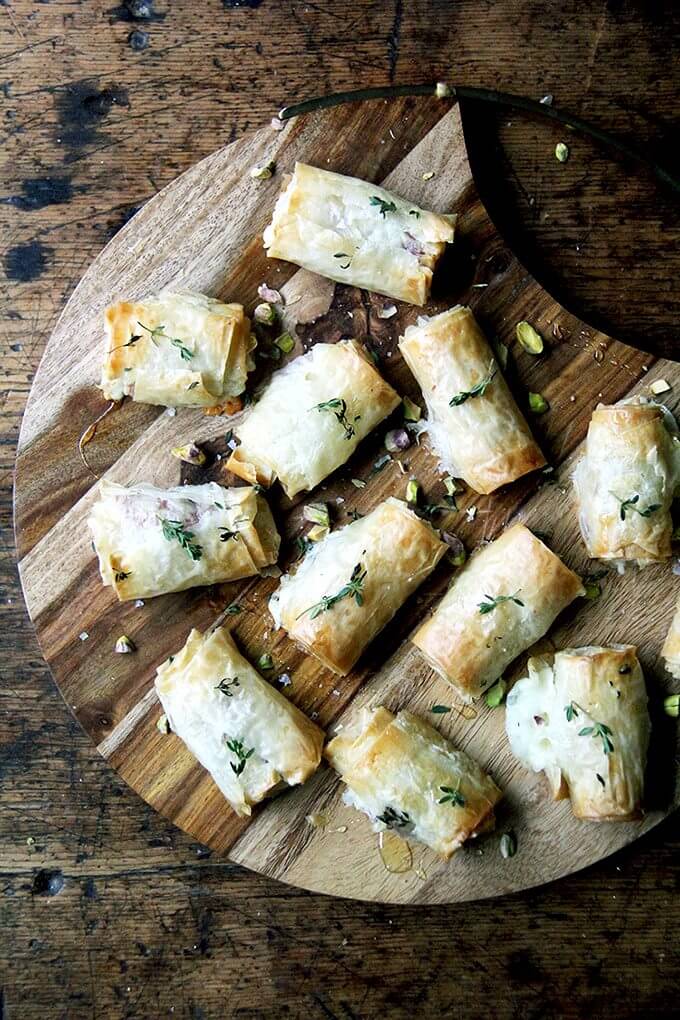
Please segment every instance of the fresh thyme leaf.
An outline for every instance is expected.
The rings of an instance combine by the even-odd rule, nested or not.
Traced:
[[[430,710],[433,714],[445,714],[450,712],[451,708],[448,706],[437,704],[433,704]]]
[[[456,789],[446,786],[440,786],[439,789],[445,795],[438,799],[438,804],[450,803],[452,807],[457,806],[463,807],[466,803],[465,797]]]
[[[144,330],[149,333],[151,341],[156,345],[158,340],[166,335],[164,332],[164,325],[160,325],[152,328],[146,326],[138,320],[137,324]]]
[[[240,614],[242,611],[242,606],[236,603],[229,606],[226,610],[226,615],[232,616]]]
[[[193,358],[193,354],[183,343],[180,339],[176,338],[171,338],[170,343],[178,349],[180,353],[181,358],[185,361],[189,361]]]
[[[233,692],[232,688],[241,686],[238,677],[230,678],[226,677],[221,679],[219,684],[215,688],[229,698],[233,697]]]
[[[352,521],[356,521],[362,518],[363,514],[359,513],[356,509],[357,508],[353,508],[347,511],[348,515],[352,520]]]
[[[158,519],[161,524],[163,534],[167,541],[171,541],[176,540],[187,553],[193,561],[201,560],[203,550],[200,544],[193,542],[195,536],[194,533],[186,529],[182,522],[164,519],[159,517]]]
[[[353,598],[360,608],[364,603],[362,590],[367,571],[362,569],[362,564],[358,563],[353,569],[349,582],[345,585],[335,594],[330,596],[326,595],[320,601],[309,607],[298,615],[297,619],[309,613],[312,620],[330,609],[338,602],[347,597]]]
[[[418,218],[420,218],[420,211],[415,209],[411,209],[413,210],[409,210],[409,215]]]
[[[395,810],[388,805],[382,814],[377,816],[376,819],[384,824],[388,829],[401,828],[407,826],[410,822],[410,817],[408,813],[404,812],[400,812]]]
[[[570,722],[579,715],[577,707],[572,700],[565,708],[566,721]]]
[[[109,354],[116,350],[133,346],[143,337],[140,335],[133,335],[126,343],[116,346],[108,351]],[[129,369],[125,369],[126,371]]]
[[[606,569],[589,574],[584,575],[582,578],[585,590],[585,597],[590,600],[596,600],[602,593],[602,589],[599,582],[607,575]]]
[[[494,610],[499,604],[510,601],[519,606],[524,608],[524,603],[516,597],[521,589],[519,589],[513,595],[505,595],[491,596],[485,593],[484,598],[489,601],[478,603],[479,614],[483,615],[487,614]]]
[[[297,558],[302,557],[313,543],[305,536],[300,535],[296,537],[295,544],[297,551]]]
[[[493,361],[491,361],[487,375],[483,379],[468,391],[462,391],[453,396],[449,402],[449,406],[460,406],[468,400],[479,396],[483,396],[496,374],[497,369]]]
[[[115,582],[121,582],[125,580],[130,576],[131,572],[127,571],[120,570],[115,573]]]
[[[187,390],[192,390],[198,386],[199,385],[199,381],[198,380],[193,382],[187,387]]]
[[[387,212],[397,212],[397,207],[395,203],[391,201],[386,201],[377,196],[372,196],[370,199],[370,205],[379,207],[380,214],[384,219]]]
[[[346,264],[344,265],[340,264],[340,268],[344,270],[348,269],[351,266],[352,256],[346,253],[340,252],[339,253],[335,253],[333,257],[336,259],[346,259]]]
[[[606,784],[605,785],[605,781],[603,778],[600,774],[596,772],[596,777],[597,779],[603,787],[604,788]]]
[[[622,499],[610,490],[610,494],[620,503],[620,518],[623,522],[626,518],[627,511],[637,512],[642,518],[648,518],[653,513],[660,509],[661,504],[649,504],[644,510],[637,507],[640,497],[638,493],[628,499]]]
[[[243,744],[242,740],[231,739],[227,743],[227,748],[236,755],[238,762],[236,765],[232,762],[229,763],[236,776],[242,775],[248,760],[254,752],[254,748],[246,749]]]
[[[348,440],[354,437],[356,433],[354,428],[347,418],[347,404],[345,400],[341,398],[333,398],[329,400],[313,406],[310,410],[317,410],[321,412],[327,411],[331,411],[342,426],[344,430],[344,438]]]

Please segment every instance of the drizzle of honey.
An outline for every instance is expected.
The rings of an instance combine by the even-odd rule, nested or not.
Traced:
[[[390,830],[386,830],[379,833],[378,848],[385,870],[391,873],[404,873],[411,870],[413,862],[412,852],[408,843]]]

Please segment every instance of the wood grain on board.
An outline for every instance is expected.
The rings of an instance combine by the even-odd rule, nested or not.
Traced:
[[[474,714],[457,709],[455,696],[416,654],[407,637],[445,589],[452,569],[444,563],[398,614],[347,678],[337,679],[273,628],[266,606],[277,580],[268,577],[148,600],[143,608],[120,604],[101,584],[85,521],[97,491],[77,451],[78,436],[105,406],[96,388],[102,347],[101,309],[116,297],[137,297],[169,285],[199,290],[253,307],[261,281],[284,291],[287,316],[299,334],[294,357],[314,342],[354,335],[377,353],[382,373],[402,393],[419,400],[418,388],[395,348],[398,336],[419,311],[401,304],[394,319],[379,318],[385,299],[328,283],[287,264],[267,261],[260,241],[284,172],[298,159],[381,182],[428,208],[459,213],[457,241],[438,272],[428,312],[468,302],[487,332],[512,350],[507,376],[524,411],[529,390],[544,394],[551,412],[530,421],[555,473],[528,478],[491,497],[466,492],[458,511],[438,521],[472,548],[517,518],[549,536],[551,546],[578,572],[590,569],[578,533],[569,485],[570,472],[594,405],[647,390],[652,379],[663,377],[678,387],[680,366],[655,360],[582,325],[535,283],[504,245],[490,222],[472,184],[458,109],[432,99],[346,106],[293,121],[280,133],[266,128],[208,157],[155,197],[109,244],[86,273],[58,321],[35,381],[21,431],[16,484],[17,535],[24,592],[43,650],[66,701],[109,762],[145,800],[203,843],[264,874],[323,893],[398,902],[445,902],[483,897],[539,884],[583,867],[631,841],[660,820],[678,800],[677,783],[652,779],[650,809],[639,824],[595,825],[574,821],[567,802],[552,804],[542,778],[526,773],[511,757],[503,735],[503,712],[478,704]],[[249,822],[236,818],[213,783],[175,736],[161,736],[155,725],[161,711],[152,692],[155,665],[181,646],[190,627],[206,628],[233,602],[242,608],[232,624],[238,643],[254,659],[266,650],[293,681],[285,693],[325,728],[344,719],[366,701],[415,710],[427,718],[433,702],[453,707],[436,725],[488,769],[507,795],[498,813],[498,830],[515,832],[523,852],[507,862],[498,853],[498,835],[486,836],[445,863],[414,845],[412,868],[398,875],[386,870],[368,820],[341,804],[341,784],[324,766],[309,783],[265,804]],[[175,416],[127,402],[103,421],[86,453],[97,474],[119,482],[177,483],[180,468],[168,451],[190,439],[207,444],[211,456],[205,469],[185,469],[184,478],[234,482],[220,460],[231,420],[180,410]],[[637,643],[655,702],[664,682],[658,654],[676,595],[668,566],[607,578],[601,600],[572,605],[549,635],[550,647],[624,640]],[[383,428],[364,442],[353,458],[314,493],[332,506],[337,527],[404,489],[408,476],[417,476],[428,496],[440,497],[444,488],[426,440],[399,455],[378,473],[372,468],[382,451]],[[294,557],[292,538],[302,530],[302,498],[291,503],[275,489],[270,497],[284,537],[283,566]],[[547,353],[538,359],[523,352],[513,338],[519,320],[529,319],[547,339]],[[674,731],[661,723],[653,768],[668,777],[662,761],[674,760]],[[272,158],[279,170],[271,181],[253,181],[249,169]],[[129,633],[139,650],[133,656],[115,656],[112,648],[119,633]],[[320,811],[328,823],[315,828],[304,819]],[[349,477],[366,478],[366,488],[356,490]]]

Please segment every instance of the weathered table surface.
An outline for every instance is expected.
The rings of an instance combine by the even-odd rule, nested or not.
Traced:
[[[486,3],[257,0],[53,1],[5,0],[0,5],[0,101],[3,149],[0,207],[3,222],[1,463],[3,676],[0,688],[0,1018],[226,1018],[521,1017],[675,1016],[679,988],[674,893],[678,886],[680,826],[676,815],[642,841],[597,867],[548,887],[495,902],[416,910],[330,900],[288,889],[212,857],[154,814],[112,774],[73,722],[52,685],[25,614],[14,565],[11,532],[11,473],[20,415],[44,344],[63,301],[100,247],[155,190],[223,142],[265,122],[283,101],[363,84],[451,78],[539,97],[552,92],[556,103],[610,127],[667,161],[677,160],[673,128],[680,83],[677,58],[680,18],[672,3]],[[679,207],[645,173],[615,162],[574,134],[565,175],[551,153],[561,133],[537,122],[467,106],[465,113],[474,167],[484,200],[539,277],[558,285],[562,299],[613,335],[672,353],[678,305]],[[135,22],[133,10],[152,14]]]

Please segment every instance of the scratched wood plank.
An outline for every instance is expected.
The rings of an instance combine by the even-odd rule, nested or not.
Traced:
[[[590,329],[565,312],[522,268],[491,225],[472,184],[458,110],[432,102],[358,105],[295,121],[280,133],[265,129],[209,156],[154,198],[111,242],[86,273],[57,323],[33,387],[20,435],[16,492],[16,521],[22,583],[43,651],[68,705],[110,763],[145,800],[197,839],[260,872],[306,888],[355,898],[432,903],[471,899],[533,886],[573,871],[632,841],[664,817],[679,797],[675,782],[659,781],[674,733],[661,725],[649,813],[641,823],[601,827],[572,820],[567,804],[550,804],[543,781],[518,768],[502,739],[503,713],[478,706],[472,719],[454,710],[437,725],[489,769],[507,794],[499,813],[499,831],[514,828],[523,850],[511,863],[500,859],[495,835],[443,863],[416,847],[412,869],[398,876],[385,871],[367,820],[343,806],[336,777],[324,767],[307,785],[263,806],[249,823],[235,817],[209,778],[174,736],[162,737],[155,726],[160,710],[151,691],[155,666],[183,643],[190,626],[207,627],[231,600],[243,607],[233,626],[239,643],[253,658],[267,650],[294,681],[285,693],[327,728],[369,700],[427,713],[432,702],[455,704],[450,692],[417,657],[406,639],[451,579],[445,564],[401,611],[348,677],[340,682],[273,628],[265,605],[276,581],[257,579],[149,600],[142,609],[119,605],[101,584],[84,523],[93,498],[93,479],[78,456],[77,438],[103,405],[95,387],[101,348],[101,307],[118,296],[137,296],[168,284],[191,287],[253,306],[260,281],[284,289],[298,340],[293,357],[314,342],[354,335],[376,350],[385,376],[399,391],[417,399],[417,388],[396,350],[396,339],[418,311],[403,305],[392,320],[378,317],[384,300],[324,283],[288,265],[267,262],[259,240],[281,181],[254,182],[247,172],[254,163],[273,158],[282,172],[297,158],[377,180],[429,208],[459,212],[459,238],[439,273],[429,312],[460,302],[470,303],[487,332],[512,348],[509,379],[522,406],[529,390],[545,393],[552,411],[535,423],[538,438],[557,471],[555,484],[531,477],[493,497],[467,495],[446,522],[471,548],[518,517],[551,536],[551,544],[576,570],[587,570],[569,491],[569,475],[595,403],[614,401],[662,376],[680,385],[680,371]],[[105,420],[88,452],[98,474],[120,481],[177,482],[179,469],[168,450],[188,438],[205,442],[212,455],[205,469],[185,469],[183,478],[230,480],[221,459],[230,422],[183,410],[172,418],[155,409],[127,405]],[[655,701],[665,685],[657,655],[676,596],[668,569],[652,568],[639,576],[611,577],[600,603],[572,606],[550,636],[554,646],[622,640],[637,642]],[[320,488],[340,524],[405,487],[405,473],[417,475],[427,494],[440,495],[441,484],[426,442],[404,453],[357,491],[349,477],[369,477],[383,433],[368,438],[349,463]],[[292,559],[292,539],[302,528],[301,505],[273,492],[272,503],[284,537],[283,565]],[[546,356],[532,359],[513,343],[515,323],[529,318],[550,340]],[[135,656],[114,656],[115,636],[130,633],[139,649]],[[304,819],[313,810],[328,817],[325,828],[312,828]],[[477,517],[470,521],[464,511],[474,505]]]

